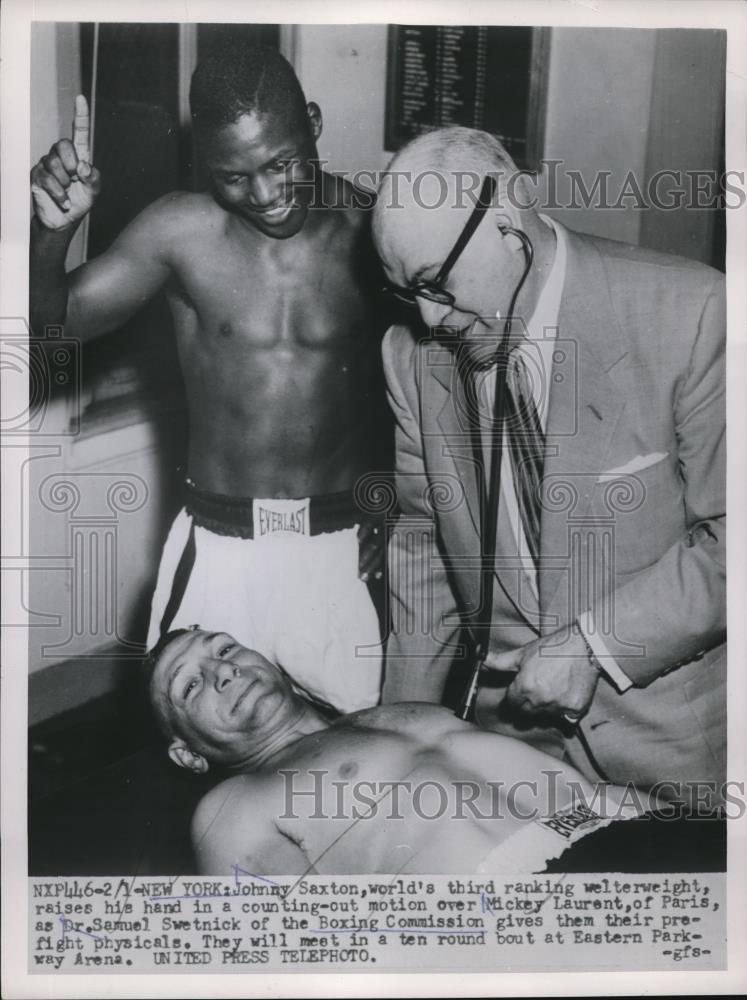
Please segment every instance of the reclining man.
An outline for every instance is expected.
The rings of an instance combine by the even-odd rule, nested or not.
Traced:
[[[195,628],[166,634],[148,657],[150,696],[160,725],[169,740],[169,754],[176,763],[200,774],[215,766],[234,773],[203,797],[193,819],[192,836],[199,872],[228,875],[236,864],[256,874],[457,873],[480,872],[494,874],[539,871],[577,840],[615,820],[641,815],[653,800],[631,788],[592,785],[577,770],[519,740],[477,728],[458,719],[446,707],[408,702],[360,711],[331,722],[296,694],[280,669],[227,635]]]
[[[321,109],[306,99],[290,66],[275,50],[241,42],[201,62],[193,75],[190,99],[195,138],[211,182],[208,193],[171,192],[144,210],[101,255],[66,275],[65,257],[74,233],[95,202],[102,180],[90,161],[88,109],[84,97],[77,98],[73,140],[60,139],[32,170],[31,326],[39,338],[47,325],[65,323],[67,335],[84,341],[116,329],[162,289],[172,312],[188,403],[190,439],[185,499],[164,548],[152,607],[148,646],[169,629],[208,618],[277,662],[293,663],[295,676],[308,689],[344,712],[370,706],[379,700],[381,666],[379,621],[369,590],[383,574],[383,533],[354,502],[353,488],[361,475],[381,467],[388,418],[380,366],[375,304],[378,269],[360,194],[348,182],[319,170],[316,142],[322,130]]]

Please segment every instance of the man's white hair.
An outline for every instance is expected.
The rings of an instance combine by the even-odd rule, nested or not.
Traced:
[[[386,210],[391,204],[401,208],[400,193],[413,206],[423,207],[425,186],[420,185],[430,174],[431,191],[439,186],[433,182],[438,178],[442,195],[439,205],[469,209],[476,201],[480,185],[486,175],[490,174],[496,179],[496,190],[493,197],[493,205],[508,205],[507,186],[510,178],[519,172],[514,161],[497,138],[487,132],[460,126],[453,126],[427,132],[410,141],[396,153],[383,175],[373,217],[374,238],[381,252],[388,214]]]
[[[461,126],[452,126],[427,132],[411,140],[396,153],[387,169],[402,169],[405,165],[409,167],[418,166],[451,171],[459,170],[498,171],[517,172],[516,165],[500,141],[493,135],[487,132]]]

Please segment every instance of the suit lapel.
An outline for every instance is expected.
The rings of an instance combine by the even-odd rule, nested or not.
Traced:
[[[425,405],[432,408],[440,432],[435,439],[435,447],[439,449],[434,468],[440,468],[449,463],[453,466],[464,491],[466,505],[476,537],[480,537],[480,510],[483,470],[475,462],[465,403],[463,386],[459,378],[452,354],[448,349],[436,344],[427,344],[422,348],[426,353],[426,367],[432,377],[426,379]]]
[[[566,231],[568,257],[565,284],[559,312],[557,345],[554,354],[547,425],[542,497],[539,586],[541,607],[547,612],[562,579],[579,568],[572,565],[572,535],[574,529],[588,523],[589,507],[598,475],[607,468],[607,457],[617,424],[625,406],[625,400],[612,370],[626,354],[625,340],[611,303],[607,278],[599,251],[584,238]]]
[[[443,468],[444,460],[451,461],[462,485],[474,540],[474,556],[478,555],[480,548],[481,528],[480,511],[483,493],[482,479],[485,472],[482,465],[476,461],[470,431],[462,381],[458,376],[452,353],[446,347],[421,347],[428,352],[428,368],[432,377],[426,379],[425,406],[433,407],[441,437],[436,434],[436,447],[443,449],[435,458],[437,468]],[[502,559],[509,567],[506,571],[497,573],[497,583],[522,616],[526,618],[528,609],[534,621],[535,607],[527,609],[527,601],[533,603],[526,586],[521,592],[521,574],[512,555],[513,530],[503,502],[499,506],[498,528],[496,542],[496,556],[499,567]]]

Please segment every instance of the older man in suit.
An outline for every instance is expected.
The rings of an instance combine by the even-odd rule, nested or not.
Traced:
[[[725,513],[724,275],[700,264],[637,247],[576,234],[530,208],[531,192],[500,143],[485,133],[453,127],[415,139],[396,156],[381,186],[374,222],[375,238],[394,292],[417,306],[425,325],[392,326],[384,341],[384,362],[397,428],[397,485],[401,514],[390,543],[393,614],[384,699],[441,701],[448,672],[462,652],[463,625],[489,622],[488,667],[515,672],[509,684],[481,691],[479,719],[494,726],[498,717],[559,724],[567,757],[586,775],[658,788],[665,796],[718,803],[725,766]],[[484,472],[498,453],[501,473],[490,608],[480,608],[486,530]],[[513,314],[504,391],[519,417],[491,440],[495,352],[506,331],[506,314]]]

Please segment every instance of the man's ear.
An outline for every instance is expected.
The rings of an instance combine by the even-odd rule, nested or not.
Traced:
[[[179,738],[175,737],[170,744],[168,752],[171,760],[176,764],[181,767],[191,770],[196,773],[200,774],[208,772],[209,767],[208,761],[201,755],[191,750],[184,741]]]
[[[308,102],[306,108],[312,134],[315,141],[319,138],[322,132],[323,122],[321,110],[316,102]]]
[[[519,251],[523,249],[523,241],[510,230],[521,229],[521,220],[512,218],[511,214],[504,211],[499,211],[494,217],[494,224],[499,231],[502,237],[508,241],[508,246],[513,249]]]

